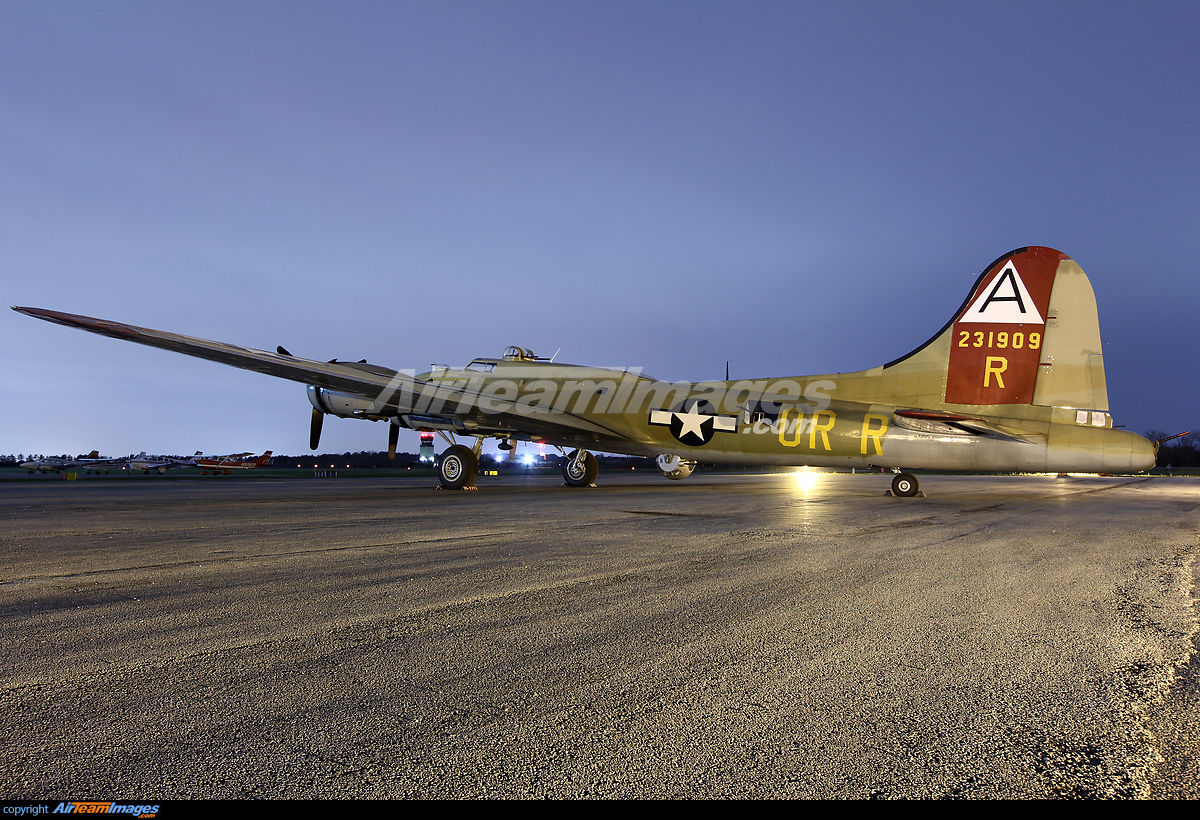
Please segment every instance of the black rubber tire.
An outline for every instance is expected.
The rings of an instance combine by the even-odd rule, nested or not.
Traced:
[[[439,484],[443,489],[456,490],[474,486],[478,475],[478,460],[470,448],[460,445],[453,445],[440,455],[437,464]]]
[[[590,452],[586,453],[582,463],[576,469],[575,460],[579,450],[573,450],[568,456],[563,465],[563,471],[564,481],[571,487],[586,487],[594,484],[598,476],[599,468],[597,459]]]
[[[919,490],[919,483],[916,477],[911,474],[905,473],[899,473],[893,478],[892,485],[892,491],[895,496],[902,497],[912,497],[916,496]]]

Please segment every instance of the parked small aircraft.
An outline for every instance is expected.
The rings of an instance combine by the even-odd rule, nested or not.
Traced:
[[[44,309],[13,307],[26,315],[120,339],[158,347],[307,384],[313,410],[309,445],[316,450],[324,414],[389,423],[389,453],[393,453],[399,428],[439,432],[450,445],[438,459],[439,485],[450,490],[474,486],[480,449],[487,438],[541,442],[573,450],[563,464],[564,480],[570,486],[592,485],[599,467],[590,450],[657,457],[658,468],[670,479],[686,478],[698,463],[876,468],[896,470],[891,491],[903,497],[918,493],[918,481],[907,469],[945,469],[967,471],[1101,472],[1144,471],[1155,465],[1156,444],[1113,426],[1108,401],[1095,297],[1086,275],[1072,259],[1048,247],[1026,247],[1005,254],[983,270],[962,306],[942,329],[918,349],[878,367],[858,372],[757,380],[667,383],[648,378],[638,369],[613,370],[557,363],[512,346],[498,359],[476,359],[464,368],[438,367],[421,374],[360,362],[321,362],[297,358],[280,346],[275,353]],[[473,448],[456,443],[455,435],[474,438]]]
[[[121,470],[126,466],[127,459],[123,458],[99,458],[97,451],[93,451],[89,456],[78,459],[78,467],[82,467],[86,474],[97,473],[109,473],[112,469]]]
[[[65,455],[57,457],[53,456],[30,460],[19,464],[20,468],[27,469],[30,473],[39,472],[43,474],[50,472],[60,473],[66,471],[75,470],[95,462],[103,463],[108,460],[99,459],[98,451],[94,450],[87,455],[74,458]]]
[[[190,463],[201,468],[202,474],[217,473],[231,474],[232,470],[246,470],[270,465],[272,454],[272,450],[267,450],[260,456],[252,458],[253,453],[242,453],[201,458],[199,453]]]
[[[168,456],[149,456],[144,451],[139,454],[122,460],[124,464],[130,471],[139,470],[148,475],[151,470],[164,474],[170,469],[180,467],[192,466],[195,462],[195,458],[202,455],[199,450],[192,458],[179,458]]]

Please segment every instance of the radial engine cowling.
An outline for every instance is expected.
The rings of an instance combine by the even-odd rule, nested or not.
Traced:
[[[308,398],[313,407],[320,412],[344,418],[370,418],[374,415],[372,411],[373,402],[369,399],[309,385],[307,389]]]
[[[677,455],[660,454],[656,460],[656,464],[661,473],[669,479],[680,480],[689,477],[696,466],[696,462],[686,460]]]

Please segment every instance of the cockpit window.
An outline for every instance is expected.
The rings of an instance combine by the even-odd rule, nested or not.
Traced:
[[[493,362],[478,360],[474,360],[465,369],[476,372],[489,373],[493,372],[495,369],[495,363]]]

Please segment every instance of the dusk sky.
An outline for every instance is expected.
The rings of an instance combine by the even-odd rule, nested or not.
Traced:
[[[1090,276],[1099,306],[1110,400],[1116,425],[1174,433],[1199,426],[1196,242],[1200,235],[1200,3],[623,2],[7,2],[0,3],[0,264],[5,304],[50,308],[318,359],[359,360],[422,371],[435,361],[459,365],[516,344],[568,363],[637,368],[673,380],[734,379],[852,371],[883,364],[923,343],[953,315],[979,272],[1005,251],[1043,244],[1070,254]],[[5,310],[0,322],[0,453],[307,453],[310,407],[302,385],[48,324]],[[386,426],[327,418],[321,451],[384,450]],[[417,433],[403,432],[399,448],[416,452]]]

